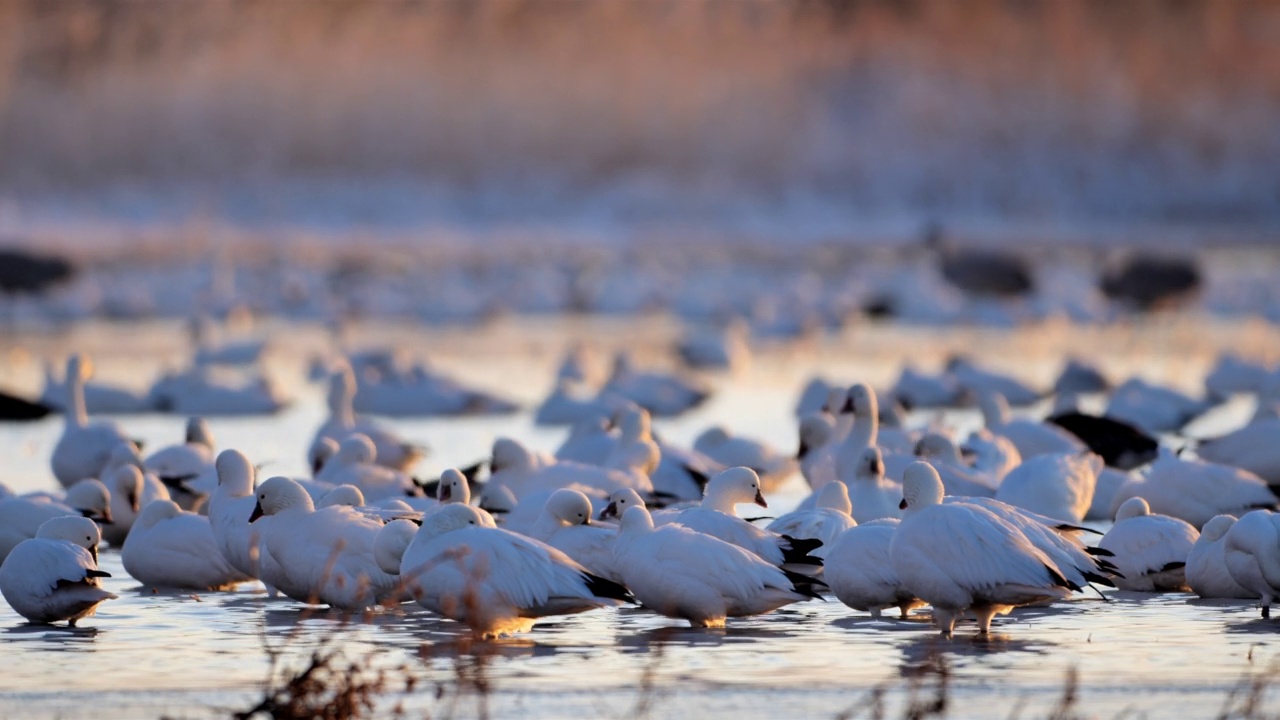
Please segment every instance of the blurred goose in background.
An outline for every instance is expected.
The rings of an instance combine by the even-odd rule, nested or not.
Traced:
[[[188,327],[194,351],[193,363],[198,366],[211,365],[257,365],[263,358],[267,349],[267,342],[260,340],[247,340],[219,343],[215,341],[216,328],[212,319],[206,316],[199,315],[191,318]]]
[[[207,365],[196,365],[186,370],[165,374],[152,385],[149,394],[150,403],[160,411],[180,414],[206,416],[272,415],[284,408],[288,402],[278,385],[269,378],[262,375],[240,378]]]
[[[794,458],[778,451],[759,440],[733,435],[722,426],[713,426],[702,433],[695,439],[693,449],[705,455],[721,465],[728,467],[743,466],[755,471],[766,490],[774,489],[794,473],[796,466]]]
[[[948,373],[934,376],[921,372],[908,363],[904,365],[898,378],[888,392],[888,397],[903,405],[907,410],[954,407],[961,405],[965,399],[966,393],[956,382],[954,377]]]
[[[1042,454],[1028,459],[1005,476],[996,491],[994,499],[1067,523],[1078,524],[1082,522],[1093,500],[1098,475],[1104,465],[1101,457],[1087,450],[1073,452]]]
[[[1201,272],[1197,262],[1190,258],[1180,258],[1138,253],[1133,253],[1127,258],[1106,270],[1100,278],[1099,287],[1107,298],[1139,311],[1151,311],[1176,307],[1187,303],[1198,294],[1202,286]]]
[[[69,487],[80,480],[99,477],[113,450],[121,442],[132,442],[114,422],[101,420],[90,422],[84,403],[83,384],[92,373],[91,365],[86,357],[77,354],[70,357],[67,364],[66,403],[64,414],[65,421],[63,433],[54,448],[51,458],[51,465],[54,476],[63,487]]]
[[[107,487],[110,494],[110,512],[113,523],[103,526],[102,536],[108,543],[117,548],[122,546],[142,508],[156,500],[169,500],[170,495],[165,485],[151,476],[146,475],[134,464],[124,463],[105,472],[103,482]],[[132,445],[123,445],[127,447],[132,449]]]
[[[1270,485],[1280,485],[1280,418],[1255,420],[1244,427],[1219,437],[1203,441],[1196,447],[1196,453],[1202,460],[1243,469],[1258,476]]]
[[[187,422],[184,443],[161,448],[143,460],[143,467],[169,486],[179,484],[206,495],[212,492],[217,483],[214,465],[215,442],[207,423],[201,417],[191,417]]]
[[[1255,509],[1274,509],[1278,498],[1259,477],[1242,469],[1196,460],[1181,459],[1165,448],[1160,458],[1153,463],[1145,476],[1134,475],[1118,489],[1113,500],[1113,511],[1117,512],[1128,499],[1142,497],[1152,511],[1181,519],[1196,527],[1201,527],[1217,514],[1241,515]]]
[[[1226,535],[1238,520],[1232,515],[1220,515],[1214,517],[1205,525],[1187,557],[1185,568],[1185,578],[1192,591],[1202,598],[1235,598],[1250,599],[1257,596],[1232,579],[1226,560]]]
[[[990,474],[977,471],[966,463],[954,442],[948,437],[940,433],[926,433],[918,443],[915,453],[917,457],[928,462],[941,477],[947,495],[982,497],[993,497],[999,484],[998,480]]]
[[[679,415],[705,402],[711,395],[710,387],[680,375],[640,371],[634,368],[629,355],[625,352],[620,352],[615,355],[612,374],[602,389],[602,393],[609,392],[624,397],[650,412],[655,417],[670,417]]]
[[[83,517],[108,525],[111,521],[109,492],[103,483],[94,479],[85,479],[67,489],[65,497],[60,501],[43,496],[0,498],[0,562],[4,559],[19,542],[36,536],[37,529],[46,521],[56,517],[67,516]]]
[[[1148,383],[1140,378],[1134,377],[1116,388],[1111,396],[1104,414],[1110,418],[1131,424],[1149,433],[1154,434],[1176,432],[1210,407],[1209,403],[1194,399],[1173,389]]]
[[[86,411],[92,414],[133,414],[153,411],[155,407],[145,393],[138,392],[122,387],[86,379],[81,385]],[[40,398],[40,403],[57,410],[66,410],[68,406],[69,381],[70,375],[64,375],[61,379],[56,376],[54,363],[46,360],[44,364],[44,386]]]
[[[1014,445],[1023,459],[1029,459],[1039,455],[1053,453],[1073,453],[1086,449],[1085,443],[1064,429],[1053,424],[1012,417],[1008,404],[1001,392],[987,391],[978,395],[986,428],[995,434],[1008,438]]]
[[[309,452],[309,460],[314,460],[314,452],[321,439],[328,438],[340,444],[350,433],[357,432],[366,436],[374,443],[376,461],[381,465],[396,470],[407,471],[427,453],[422,445],[405,442],[393,431],[367,418],[356,416],[352,403],[356,393],[356,381],[350,366],[343,361],[338,363],[331,373],[327,399],[329,417],[318,430]]]
[[[1110,390],[1111,384],[1105,375],[1097,368],[1091,364],[1077,357],[1069,357],[1054,383],[1053,392],[1058,395],[1071,394],[1101,393]]]
[[[368,500],[375,502],[386,498],[396,498],[419,494],[417,482],[406,473],[376,464],[376,451],[373,441],[361,433],[356,432],[349,435],[342,441],[336,454],[327,460],[316,476],[315,480],[333,485],[352,485],[359,489]]]
[[[1035,290],[1034,274],[1029,264],[1024,258],[996,248],[960,248],[955,245],[939,223],[929,223],[924,232],[924,245],[935,254],[940,274],[951,285],[967,294],[982,297],[1013,298],[1031,295]]]
[[[994,434],[984,427],[972,432],[959,448],[962,456],[968,459],[974,470],[990,476],[997,482],[1002,482],[1009,473],[1023,462],[1023,458],[1018,449],[1008,437]]]
[[[989,395],[998,395],[1004,398],[1007,404],[1021,407],[1034,404],[1043,398],[1044,393],[1011,376],[980,367],[968,358],[961,356],[954,356],[947,361],[946,370],[960,390],[972,397],[982,398]]]
[[[79,620],[94,614],[98,605],[117,596],[100,588],[100,578],[111,576],[97,566],[98,531],[96,524],[85,518],[67,517],[50,519],[41,524],[33,538],[22,541],[4,559],[0,569],[0,593],[15,611],[33,623],[45,624],[66,621],[73,627]]]
[[[1194,526],[1178,518],[1154,513],[1142,497],[1133,497],[1122,503],[1115,516],[1115,523],[1099,542],[1099,547],[1112,553],[1111,560],[1121,572],[1115,581],[1119,589],[1152,592],[1188,590],[1184,567],[1199,534]]]
[[[1102,457],[1107,466],[1125,470],[1131,470],[1151,462],[1158,456],[1159,441],[1131,424],[1114,418],[1089,415],[1073,408],[1055,412],[1045,421],[1063,429],[1087,445],[1089,449]]]
[[[802,418],[822,411],[829,395],[837,386],[830,383],[821,377],[815,377],[808,381],[802,390],[796,404],[794,412],[797,418]]]
[[[750,326],[744,319],[737,317],[730,321],[723,329],[697,328],[690,329],[676,345],[676,352],[686,366],[696,369],[717,370],[741,370],[750,363],[751,354],[748,342],[751,330]]]
[[[1250,361],[1230,352],[1220,354],[1214,366],[1205,378],[1205,389],[1208,397],[1217,400],[1225,400],[1236,394],[1259,394],[1265,389],[1272,369],[1265,363]]]

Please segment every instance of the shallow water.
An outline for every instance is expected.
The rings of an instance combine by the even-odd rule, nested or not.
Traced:
[[[114,576],[105,585],[120,596],[77,629],[30,627],[0,602],[0,717],[117,717],[221,717],[256,704],[268,666],[267,645],[284,648],[284,662],[295,668],[313,648],[332,643],[366,668],[402,667],[419,680],[413,693],[389,693],[381,710],[401,701],[411,716],[627,717],[646,714],[833,717],[845,712],[871,717],[873,691],[885,688],[888,716],[896,716],[912,682],[924,683],[927,696],[944,665],[950,687],[949,713],[954,717],[1043,716],[1058,702],[1069,670],[1079,671],[1078,709],[1086,715],[1213,716],[1244,674],[1273,668],[1280,622],[1261,621],[1252,602],[1201,602],[1189,596],[1109,593],[1110,603],[1087,596],[999,619],[992,639],[976,640],[970,623],[952,640],[940,639],[923,614],[908,621],[871,619],[834,601],[805,603],[762,617],[732,621],[725,631],[694,630],[634,608],[602,610],[540,623],[532,633],[509,640],[472,644],[458,626],[412,606],[353,620],[288,601],[269,601],[255,584],[232,593],[152,594],[128,577],[115,550],[106,550],[101,564]],[[836,377],[888,381],[907,352],[972,342],[973,336],[912,336],[881,329],[868,329],[816,349],[770,351],[743,377],[722,381],[718,398],[689,417],[654,423],[659,432],[686,443],[712,421],[792,448],[795,423],[791,411],[801,379],[820,369]],[[502,388],[526,402],[541,395],[559,344],[515,344],[510,332],[498,340],[486,335],[463,347],[518,347],[518,352],[459,352],[457,343],[437,343],[432,359],[464,380]],[[323,415],[319,392],[298,384],[300,401],[278,418],[212,421],[219,446],[243,448],[255,461],[273,461],[263,472],[302,473],[302,451]],[[394,424],[436,448],[423,472],[480,458],[496,434],[510,434],[553,450],[564,431],[534,428],[525,413],[503,418],[403,421]],[[0,452],[10,460],[2,480],[21,490],[48,487],[47,456],[61,429],[58,420],[0,429]],[[1062,346],[1082,338],[1069,332],[1053,343],[1013,334],[998,341],[1020,352],[999,358],[1038,380],[1053,375]],[[1220,328],[1208,342],[1148,370],[1158,378],[1194,385],[1213,346],[1241,340],[1236,331]],[[142,415],[121,421],[154,448],[173,441],[181,430],[181,418]],[[100,350],[104,375],[155,365],[104,346]],[[771,510],[783,511],[803,497],[802,481],[794,477],[771,495]],[[1147,328],[1128,346],[1138,353],[1171,347],[1164,328]],[[20,343],[44,351],[69,339],[23,338]],[[4,370],[17,379],[28,371],[9,358]],[[1104,358],[1112,368],[1128,368],[1135,358]],[[949,422],[973,424],[972,412],[947,416]],[[460,678],[473,690],[456,698]],[[643,335],[656,345],[663,335],[656,330]],[[1274,338],[1250,339],[1274,350]],[[560,327],[559,340],[575,335]]]

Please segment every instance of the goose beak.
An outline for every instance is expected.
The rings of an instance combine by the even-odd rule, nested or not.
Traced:
[[[439,495],[438,500],[442,503],[451,500],[452,494],[451,486],[447,484],[442,484],[439,489]]]
[[[256,503],[252,513],[249,519],[249,522],[252,523],[264,515],[260,502]]]
[[[767,508],[768,506],[767,502],[758,488],[753,502],[761,507]]]
[[[907,509],[908,505],[908,504],[905,498],[904,499],[900,501],[899,506],[898,504],[899,509],[903,510]]]
[[[872,463],[871,468],[871,472],[876,475],[883,475],[885,472],[885,467],[882,461],[877,461]]]
[[[617,516],[617,507],[616,502],[611,502],[600,512],[600,519],[603,520],[608,518]]]
[[[134,514],[138,514],[140,507],[139,499],[136,493],[130,493],[127,498],[131,509]]]
[[[804,460],[810,450],[805,442],[801,441],[798,448],[795,458],[798,460]]]
[[[840,412],[843,413],[852,413],[856,410],[852,398],[847,398],[845,404],[841,407]]]
[[[585,518],[582,524],[585,526],[591,526],[592,522],[590,517],[586,517],[588,518]]]

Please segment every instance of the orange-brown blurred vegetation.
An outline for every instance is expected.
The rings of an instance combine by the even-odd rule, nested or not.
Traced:
[[[122,183],[222,186],[245,182],[406,178],[471,191],[547,194],[620,185],[661,198],[674,191],[776,198],[799,192],[869,210],[1086,214],[1245,222],[1280,219],[1280,2],[1235,0],[848,0],[763,2],[750,0],[466,0],[427,2],[239,2],[6,0],[0,8],[0,191],[53,192]]]

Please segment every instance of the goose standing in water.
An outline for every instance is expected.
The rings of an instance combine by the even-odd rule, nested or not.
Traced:
[[[796,510],[778,517],[769,524],[766,529],[781,536],[802,540],[817,540],[823,543],[812,551],[813,556],[825,559],[832,544],[841,533],[857,524],[851,514],[852,506],[847,488],[843,482],[833,482],[822,487],[812,508]]]
[[[904,619],[910,611],[925,604],[902,585],[895,572],[890,553],[893,536],[900,522],[897,518],[882,518],[850,528],[837,538],[825,558],[824,580],[842,603],[856,610],[867,611],[875,618],[880,618],[882,609],[897,607]]]
[[[22,541],[4,560],[0,568],[0,592],[15,611],[33,623],[46,624],[63,621],[74,627],[79,619],[93,615],[100,603],[118,596],[102,589],[99,580],[110,575],[97,567],[98,530],[96,524],[88,519],[68,516],[51,519],[41,524],[34,538]]]
[[[76,483],[68,489],[65,497],[60,501],[44,497],[12,497],[0,499],[0,562],[21,542],[34,537],[42,524],[56,517],[69,516],[82,517],[108,525],[113,521],[110,512],[110,494],[105,485],[98,480],[88,479]]]
[[[624,510],[615,548],[615,566],[639,602],[646,608],[668,617],[685,619],[694,627],[724,627],[727,618],[763,614],[793,603],[820,597],[819,589],[825,585],[818,580],[784,570],[737,546],[680,525],[670,524],[655,527],[647,508],[634,506]]]
[[[1226,561],[1226,535],[1238,520],[1229,514],[1214,517],[1205,525],[1187,557],[1185,571],[1186,582],[1194,592],[1202,598],[1238,598],[1249,599],[1256,596],[1233,579]]]
[[[1270,618],[1270,605],[1280,594],[1280,514],[1263,510],[1246,513],[1228,529],[1224,539],[1224,552],[1226,567],[1232,579],[1249,593],[1249,597],[1259,598],[1262,618]]]
[[[957,618],[967,610],[977,616],[980,634],[988,635],[993,617],[1007,613],[1017,606],[1068,598],[1073,588],[1048,556],[1032,545],[1023,533],[986,509],[961,502],[943,504],[943,481],[928,463],[917,462],[908,467],[904,474],[903,518],[891,542],[890,553],[895,573],[908,592],[933,606],[935,621],[944,636],[952,635]]]
[[[541,617],[577,613],[632,600],[627,588],[595,575],[563,553],[536,540],[488,526],[479,511],[466,505],[450,504],[426,519],[403,555],[400,574],[410,595],[423,607],[468,626],[476,635],[497,636],[526,631]]]
[[[120,442],[133,442],[114,423],[107,421],[89,421],[84,402],[83,385],[91,373],[91,365],[85,356],[77,354],[71,356],[67,364],[65,423],[64,430],[53,451],[51,462],[53,474],[63,487],[69,487],[80,480],[99,477],[110,458],[113,450]]]

